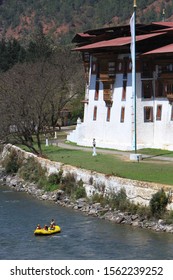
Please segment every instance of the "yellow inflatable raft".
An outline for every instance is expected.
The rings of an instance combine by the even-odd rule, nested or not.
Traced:
[[[54,229],[50,229],[50,228],[49,226],[48,230],[43,229],[45,228],[37,229],[34,231],[35,236],[36,235],[49,235],[61,232],[61,228],[60,227],[56,225]]]

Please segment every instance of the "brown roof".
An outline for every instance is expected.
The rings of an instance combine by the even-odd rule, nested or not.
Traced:
[[[167,45],[153,50],[142,54],[143,55],[157,54],[172,53],[173,53],[173,43],[168,45]]]
[[[109,40],[102,41],[90,44],[80,47],[75,48],[74,50],[79,51],[91,50],[93,49],[109,47],[119,47],[130,44],[131,42],[131,36],[127,36],[129,37],[121,37]],[[162,32],[158,33],[156,33],[141,35],[136,36],[136,42],[143,40],[165,34]]]

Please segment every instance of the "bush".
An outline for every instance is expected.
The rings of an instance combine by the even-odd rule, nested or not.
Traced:
[[[71,196],[74,191],[76,190],[77,186],[74,174],[68,173],[67,172],[66,176],[62,177],[62,179],[60,189],[62,189],[67,195]]]
[[[122,189],[116,194],[112,195],[112,197],[110,199],[110,205],[112,209],[117,209],[122,211],[126,211],[129,210],[131,202],[130,204],[130,202],[127,197],[126,193],[124,189]]]
[[[167,211],[164,216],[164,220],[165,220],[167,224],[173,224],[173,210],[169,211]]]
[[[151,199],[150,202],[150,208],[152,213],[154,217],[159,218],[166,212],[166,207],[168,203],[169,199],[169,198],[166,194],[162,188],[161,190],[154,194]]]
[[[48,178],[48,183],[53,184],[51,185],[55,185],[58,184],[56,185],[60,184],[61,180],[62,182],[62,176],[63,172],[64,171],[60,170],[57,175],[57,173],[50,174]]]
[[[41,164],[35,160],[35,159],[31,157],[32,158],[28,158],[23,165],[19,170],[19,174],[24,180],[36,183],[38,184],[38,186],[42,188],[43,187],[47,184],[46,171],[44,168],[42,168]]]
[[[102,207],[103,205],[103,207],[108,204],[109,204],[109,199],[108,198],[103,196],[103,194],[96,193],[92,196],[91,201],[92,199],[92,203],[100,203]]]
[[[74,194],[76,199],[82,198],[86,197],[86,192],[84,187],[82,186],[78,186],[77,189],[76,189]]]
[[[11,150],[10,154],[3,160],[2,164],[5,169],[5,170],[7,174],[13,173],[17,173],[22,163],[22,162],[19,157],[16,151],[15,150]]]

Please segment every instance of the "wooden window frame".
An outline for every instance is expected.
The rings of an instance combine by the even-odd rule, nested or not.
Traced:
[[[152,80],[142,80],[142,98],[145,99],[151,99],[153,96],[153,85]]]
[[[148,60],[144,60],[146,61],[142,61],[141,66],[141,77],[144,78],[152,78],[153,74],[153,68],[152,63]]]
[[[173,105],[172,103],[171,110],[171,121],[173,121]]]
[[[123,107],[125,106],[121,107],[121,111],[120,122],[123,123],[124,123],[125,117],[125,107]]]
[[[107,107],[107,116],[106,121],[109,122],[110,122],[111,108],[112,107]]]
[[[93,121],[96,121],[97,119],[97,106],[94,106],[93,117]]]
[[[125,79],[127,79],[129,64],[129,59],[126,57],[124,57],[123,60],[123,79],[127,80]]]
[[[94,100],[98,100],[99,98],[99,80],[96,80],[95,87],[95,91]]]
[[[126,92],[127,84],[127,80],[124,80],[123,82],[122,95],[122,100],[126,100]]]
[[[156,116],[156,120],[161,120],[162,114],[162,105],[157,105]]]
[[[144,122],[153,122],[153,107],[151,106],[145,106],[144,109]]]

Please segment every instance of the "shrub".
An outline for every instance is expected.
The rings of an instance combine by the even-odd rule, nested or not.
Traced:
[[[58,184],[56,185],[60,184],[61,180],[62,180],[62,176],[63,172],[64,171],[60,170],[57,175],[57,173],[50,174],[48,178],[48,183],[52,184],[52,185],[56,184],[54,185]]]
[[[167,224],[173,224],[173,210],[169,211],[167,211],[164,216],[164,218]]]
[[[16,151],[15,150],[11,150],[10,154],[3,160],[2,164],[5,169],[5,170],[7,174],[13,173],[17,173],[22,163],[22,162],[19,157]]]
[[[76,190],[77,186],[74,174],[72,173],[67,173],[66,176],[62,177],[62,179],[60,189],[62,189],[67,195],[71,196],[74,191]]]
[[[33,158],[31,157],[32,158],[28,158],[23,165],[19,170],[19,174],[24,180],[36,183],[39,185],[37,186],[43,187],[47,184],[46,171],[44,168],[42,168],[41,164]]]
[[[82,186],[78,186],[77,189],[76,189],[74,194],[76,199],[82,198],[86,197],[86,192],[84,187]]]
[[[121,189],[119,192],[113,195],[112,196],[110,199],[110,205],[112,209],[116,209],[115,208],[122,211],[126,211],[128,210],[130,206],[130,202],[127,198],[127,197],[126,193],[124,189]]]
[[[92,196],[91,201],[92,199],[92,203],[100,203],[103,207],[109,203],[109,199],[108,198],[103,196],[103,194],[96,193]]]
[[[137,214],[141,217],[143,217],[145,219],[150,219],[152,215],[150,207],[148,206],[137,205],[137,207],[136,214]]]
[[[168,204],[169,198],[166,194],[162,188],[161,190],[154,194],[151,199],[150,202],[150,208],[152,213],[154,217],[159,218],[165,213],[167,204]]]

